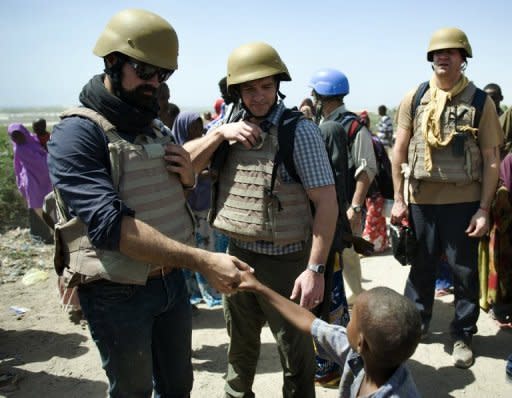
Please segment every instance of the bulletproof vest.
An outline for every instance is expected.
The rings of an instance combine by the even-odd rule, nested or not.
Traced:
[[[307,240],[311,237],[312,217],[309,200],[304,189],[301,184],[296,182],[284,183],[278,173],[273,191],[270,189],[273,166],[278,146],[277,128],[274,126],[267,132],[262,133],[260,142],[254,147],[249,150],[237,142],[230,145],[225,162],[219,171],[218,188],[218,197],[214,204],[214,214],[213,227],[233,238],[243,241],[255,241],[259,240],[271,242],[277,245],[283,245]]]
[[[135,211],[137,219],[146,223],[165,235],[182,243],[193,244],[194,227],[192,214],[186,202],[182,186],[178,176],[167,171],[164,159],[164,146],[171,141],[169,136],[164,136],[159,129],[160,125],[157,120],[153,125],[157,139],[140,134],[132,144],[118,135],[114,126],[100,114],[87,108],[74,108],[65,112],[61,117],[79,116],[90,119],[102,129],[109,139],[108,147],[109,151],[113,184],[123,202]],[[56,245],[55,262],[56,270],[60,274],[65,270],[69,278],[68,285],[72,286],[81,283],[85,283],[98,279],[105,279],[120,283],[135,284],[145,284],[150,270],[160,267],[134,260],[118,252],[98,249],[91,244],[87,234],[87,227],[78,217],[70,218],[66,216],[65,206],[56,190],[59,220],[55,227],[56,235]]]
[[[452,133],[456,133],[447,146],[438,148],[431,147],[432,170],[427,171],[425,167],[425,148],[426,142],[422,125],[422,121],[426,107],[430,100],[430,89],[424,94],[416,110],[413,123],[414,127],[408,150],[408,161],[411,171],[411,177],[417,180],[452,183],[462,185],[481,180],[482,174],[482,160],[476,134],[459,129],[464,126],[479,127],[474,125],[476,110],[471,103],[477,88],[470,82],[463,91],[447,103],[441,117],[440,124],[441,136],[443,140]]]

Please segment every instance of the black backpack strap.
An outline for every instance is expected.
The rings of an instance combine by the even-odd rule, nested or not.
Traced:
[[[285,109],[280,119],[278,127],[278,142],[279,148],[275,156],[272,174],[270,191],[273,192],[277,175],[278,166],[283,163],[289,175],[297,182],[301,182],[300,178],[296,170],[293,158],[295,134],[296,127],[300,119],[304,117],[302,113],[295,107],[291,109]]]
[[[338,116],[338,117],[335,121],[339,122],[342,126],[347,138],[347,145],[350,152],[354,141],[357,134],[361,129],[365,125],[358,115],[352,112],[347,111]]]
[[[274,158],[271,180],[271,184],[266,193],[269,197],[277,200],[278,206],[278,211],[282,210],[281,204],[278,197],[273,194],[279,165],[283,163],[288,173],[295,181],[300,182],[300,178],[297,173],[293,159],[295,132],[298,121],[303,117],[303,114],[295,107],[291,109],[285,109],[280,119],[278,126],[278,150]],[[261,124],[260,127],[264,128]]]
[[[422,98],[430,87],[429,81],[425,81],[419,85],[413,97],[411,104],[411,120],[414,120],[416,112],[416,110],[420,103]]]
[[[473,127],[478,128],[485,103],[487,96],[486,92],[478,88],[477,88],[473,97],[471,104],[475,109],[475,113],[473,123]]]
[[[486,99],[487,95],[482,89],[477,88],[473,97],[471,104],[475,109],[475,114],[473,122],[473,127],[478,128],[481,116]],[[411,104],[411,120],[413,120],[415,116],[416,110],[420,103],[422,98],[430,87],[429,81],[425,81],[419,85],[413,97]]]

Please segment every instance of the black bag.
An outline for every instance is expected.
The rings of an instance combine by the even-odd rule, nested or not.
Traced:
[[[390,233],[392,249],[394,257],[398,261],[403,265],[410,265],[411,264],[416,252],[416,238],[413,229],[407,226],[401,225],[390,225]]]
[[[372,140],[378,169],[378,173],[375,177],[370,188],[370,192],[378,192],[386,199],[392,200],[394,197],[394,193],[392,177],[392,169],[390,160],[388,156],[384,145],[378,137],[372,136]]]
[[[493,317],[499,322],[503,324],[510,323],[512,322],[512,303],[495,303],[491,309]]]

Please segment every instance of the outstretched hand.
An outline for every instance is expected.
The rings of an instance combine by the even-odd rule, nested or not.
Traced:
[[[239,290],[243,290],[255,292],[259,290],[262,286],[262,284],[256,277],[253,272],[245,271],[241,271],[240,274],[241,278],[241,282],[239,286],[238,287]]]
[[[241,283],[241,270],[251,274],[255,270],[246,263],[233,256],[223,253],[210,253],[209,251],[206,267],[200,271],[206,278],[211,285],[220,292],[226,294],[234,293]]]

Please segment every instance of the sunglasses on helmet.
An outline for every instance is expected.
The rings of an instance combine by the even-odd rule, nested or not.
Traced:
[[[156,73],[159,83],[161,83],[169,79],[169,78],[174,72],[174,70],[170,70],[158,67],[139,61],[130,58],[127,63],[132,66],[135,71],[136,75],[141,79],[146,81],[150,80]]]

